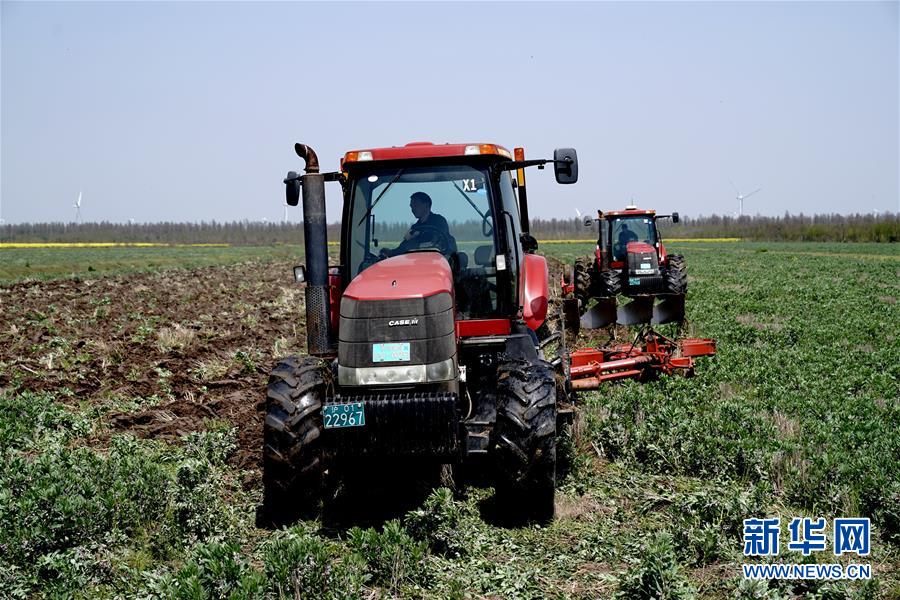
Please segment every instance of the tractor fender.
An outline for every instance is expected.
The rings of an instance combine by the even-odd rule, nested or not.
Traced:
[[[658,247],[658,255],[659,259],[658,261],[659,265],[667,265],[667,253],[665,247],[662,242],[659,242]]]
[[[546,259],[542,256],[531,254],[525,254],[523,259],[521,294],[520,301],[523,308],[523,318],[527,326],[533,330],[537,330],[543,323],[547,315],[549,295],[549,274]]]

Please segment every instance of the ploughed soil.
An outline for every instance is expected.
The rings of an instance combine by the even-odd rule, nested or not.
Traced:
[[[52,394],[54,400],[84,409],[95,408],[103,424],[98,434],[102,440],[117,432],[129,432],[140,437],[172,440],[221,420],[237,428],[240,450],[230,459],[240,468],[258,471],[267,374],[277,357],[305,351],[304,300],[303,288],[293,282],[289,264],[266,262],[104,277],[18,283],[0,287],[0,393],[13,390]]]
[[[239,449],[231,459],[235,466],[248,471],[246,484],[253,484],[260,463],[265,394],[268,373],[278,357],[306,352],[304,290],[292,280],[290,263],[254,262],[241,264],[92,278],[21,282],[0,287],[0,394],[9,390],[52,394],[53,401],[66,403],[81,410],[94,409],[101,423],[98,442],[124,431],[140,437],[171,441],[220,421],[237,428]],[[557,296],[563,265],[551,257],[549,262],[552,294]],[[609,339],[607,334],[579,337],[580,345]]]

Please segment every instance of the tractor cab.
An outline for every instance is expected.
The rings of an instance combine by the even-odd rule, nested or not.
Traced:
[[[609,262],[616,264],[620,266],[626,261],[628,252],[628,244],[637,242],[651,246],[656,249],[660,247],[661,240],[656,223],[657,216],[654,210],[641,210],[633,206],[628,206],[625,210],[608,212],[600,214],[600,238],[597,243],[600,250],[607,253]]]
[[[428,252],[438,253],[447,261],[452,275],[457,315],[461,319],[488,319],[510,314],[514,309],[514,295],[523,254],[521,220],[507,217],[518,213],[511,172],[495,168],[509,156],[503,148],[495,147],[498,152],[479,155],[414,158],[400,161],[359,161],[359,152],[349,152],[343,163],[346,175],[341,261],[348,282],[373,266],[397,256]]]

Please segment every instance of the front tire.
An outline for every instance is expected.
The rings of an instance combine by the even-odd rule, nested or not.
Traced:
[[[552,365],[542,360],[510,359],[501,364],[498,373],[499,377],[494,449],[497,469],[497,499],[510,516],[517,520],[548,522],[554,517],[555,479],[556,473],[556,385]]]
[[[324,362],[315,358],[294,356],[282,359],[271,372],[267,390],[266,417],[264,425],[263,476],[264,491],[263,510],[264,521],[270,524],[279,525],[301,518],[311,518],[318,515],[321,503],[323,482],[322,423],[321,409],[330,380],[330,374]]]
[[[617,270],[609,269],[602,272],[600,278],[601,289],[602,291],[601,295],[605,297],[614,297],[620,294],[622,290],[622,280],[621,273]]]
[[[592,279],[594,260],[591,258],[579,258],[574,262],[573,272],[574,294],[581,304],[582,310],[586,308],[588,301],[592,295]]]

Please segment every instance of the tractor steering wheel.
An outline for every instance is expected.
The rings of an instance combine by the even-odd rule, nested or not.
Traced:
[[[412,251],[428,249],[432,248],[438,250],[441,254],[448,255],[453,251],[453,245],[449,233],[441,228],[429,225],[421,225],[415,229],[418,233],[409,241],[417,246]],[[428,232],[429,239],[416,243],[417,238],[422,238],[425,232]]]

